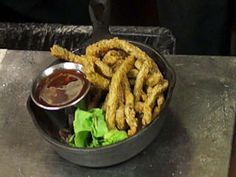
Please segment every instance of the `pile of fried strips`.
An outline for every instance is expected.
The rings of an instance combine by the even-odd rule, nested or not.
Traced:
[[[106,113],[105,118],[109,129],[128,130],[128,135],[130,136],[134,135],[138,131],[138,127],[144,127],[152,122],[153,119],[158,116],[163,106],[165,100],[164,95],[165,90],[168,88],[168,81],[164,78],[157,65],[146,53],[139,48],[133,45],[127,41],[116,38],[111,39],[104,39],[88,46],[86,49],[85,55],[77,55],[57,45],[53,45],[51,49],[51,55],[64,60],[82,64],[87,79],[97,88],[108,91],[102,108],[103,108]]]

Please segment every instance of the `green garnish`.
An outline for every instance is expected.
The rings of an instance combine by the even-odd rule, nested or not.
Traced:
[[[108,132],[104,135],[104,142],[102,143],[103,147],[104,145],[108,145],[113,144],[117,142],[125,139],[129,137],[128,136],[126,132],[124,131],[120,131],[115,129],[113,130],[112,130]]]
[[[76,110],[74,119],[73,124],[74,131],[74,135],[71,136],[69,140],[69,145],[76,147],[98,147],[113,144],[124,139],[128,137],[127,133],[124,131],[114,130],[108,131],[107,125],[105,119],[105,115],[103,110],[99,108],[94,108],[87,111],[81,110],[79,106]]]

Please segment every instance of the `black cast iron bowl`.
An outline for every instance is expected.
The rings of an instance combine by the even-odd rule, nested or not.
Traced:
[[[169,86],[165,94],[165,102],[162,110],[159,116],[154,119],[151,124],[141,130],[135,135],[122,141],[112,145],[96,148],[75,148],[61,142],[58,131],[61,128],[66,125],[66,116],[61,112],[57,112],[53,113],[45,110],[41,108],[34,104],[30,97],[29,98],[27,104],[28,110],[31,115],[34,124],[36,128],[40,134],[51,146],[60,156],[69,161],[82,166],[93,167],[102,167],[114,165],[125,161],[131,158],[139,153],[153,141],[158,134],[164,122],[175,84],[176,80],[175,72],[162,55],[150,47],[144,44],[138,42],[130,41],[133,44],[137,46],[147,53],[158,65],[160,70],[164,76],[169,82]]]

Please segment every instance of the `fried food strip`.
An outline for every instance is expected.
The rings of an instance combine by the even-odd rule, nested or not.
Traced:
[[[143,108],[144,104],[143,102],[136,102],[135,105],[135,111],[139,113],[142,113],[143,112]]]
[[[151,94],[153,87],[147,87],[147,96],[149,96]]]
[[[155,72],[153,73],[148,77],[147,78],[146,85],[150,87],[152,87],[156,85],[162,80],[163,80],[163,77],[161,73],[159,72]]]
[[[125,57],[123,53],[120,52],[122,51],[115,50],[111,50],[107,52],[104,56],[102,60],[103,62],[111,66],[112,65],[114,65],[118,60],[123,59],[125,58],[123,57]]]
[[[124,40],[121,40],[117,38],[112,38],[114,39],[106,39],[102,40],[90,45],[86,48],[86,55],[99,56],[101,52],[106,53],[110,50],[115,49],[119,49],[124,51],[130,55],[132,55],[136,57],[137,59],[142,58],[148,58],[148,55],[143,52],[142,50],[137,47],[136,47],[128,42]],[[137,57],[138,56],[140,57]]]
[[[117,61],[112,67],[113,72],[116,72],[119,67],[120,67],[124,60],[122,59],[121,59]]]
[[[145,126],[151,123],[152,119],[152,111],[151,107],[144,103],[143,108],[143,112],[142,125]]]
[[[147,95],[142,89],[141,92],[141,99],[142,101],[146,101],[147,97]]]
[[[135,117],[135,113],[134,109],[131,108],[131,106],[125,106],[125,110],[126,120],[127,124],[131,127],[130,128],[128,131],[128,136],[130,136],[134,135],[137,131],[137,124],[138,126],[137,122],[137,119]],[[133,120],[134,118],[135,120],[135,121]]]
[[[85,72],[86,78],[92,83],[96,86],[103,89],[108,89],[109,84],[109,80],[105,78],[99,74],[95,72],[94,65],[95,58],[90,56],[79,56],[74,54],[66,49],[63,48],[57,45],[53,45],[52,49],[51,47],[51,52],[52,56],[53,56],[73,62],[77,63],[82,64]]]
[[[126,125],[125,112],[125,108],[124,104],[121,104],[116,111],[116,125],[119,130],[125,130],[127,126]]]
[[[83,64],[83,61],[87,59],[84,57],[79,56],[71,52],[66,49],[61,47],[58,45],[54,44],[50,49],[51,51],[51,55],[58,58],[63,59],[67,61],[75,62],[76,63]]]
[[[107,90],[109,86],[110,81],[102,76],[96,72],[95,72],[94,68],[93,57],[87,56],[87,60],[85,60],[83,61],[84,71],[87,79],[95,86],[102,89]]]
[[[136,81],[134,86],[134,90],[135,102],[136,102],[140,101],[141,95],[143,91],[143,87],[145,78],[147,77],[151,67],[149,62],[145,61],[142,66],[137,76]]]
[[[137,61],[136,59],[135,66],[139,71],[142,67],[143,63],[143,60],[142,62],[139,58]]]
[[[136,81],[135,79],[129,79],[129,81],[130,85],[134,86]]]
[[[111,78],[113,74],[112,69],[113,68],[110,68],[107,64],[103,62],[99,59],[96,59],[95,61],[95,65],[98,67],[100,72],[105,76],[109,78]]]
[[[135,117],[134,102],[134,97],[131,91],[129,83],[127,76],[125,76],[123,80],[125,87],[125,111],[126,121],[128,125],[131,128],[128,131],[128,135],[130,136],[134,135],[137,131],[138,121],[137,123],[137,118]]]
[[[168,80],[165,80],[164,78],[163,82],[158,84],[154,87],[153,88],[151,93],[149,97],[147,97],[147,99],[145,103],[147,103],[148,106],[153,107],[158,96],[164,92],[168,87]]]
[[[92,73],[86,73],[85,71],[86,76],[86,80],[87,79],[95,86],[104,90],[107,90],[109,86],[109,82],[110,84],[109,80],[103,77],[97,73],[96,72]]]
[[[151,124],[152,118],[152,110],[154,106],[156,100],[158,96],[164,92],[167,88],[168,86],[168,82],[167,80],[163,80],[163,83],[158,84],[154,87],[153,88],[151,93],[145,102],[143,108],[143,116],[142,123],[144,126],[149,124],[150,122]]]
[[[118,106],[118,96],[120,85],[124,76],[127,74],[130,69],[132,69],[135,61],[135,58],[131,56],[127,57],[118,69],[114,74],[111,81],[111,85],[110,83],[108,98],[106,106],[106,118],[107,124],[109,129],[113,129],[116,128],[115,123],[116,110]]]
[[[128,75],[127,73],[128,78],[136,78],[139,72],[137,69],[131,69],[128,73]]]
[[[161,110],[163,106],[165,101],[164,96],[162,93],[157,99],[157,105],[158,106],[154,107],[153,114],[153,119],[157,117],[160,113]]]
[[[125,84],[121,83],[118,96],[119,101],[118,102],[119,105],[117,110],[116,111],[116,125],[118,129],[123,130],[126,128],[125,110],[124,99],[124,85]]]
[[[86,48],[86,55],[98,56],[99,58],[100,54],[101,53],[105,53],[110,50],[114,49],[118,49],[122,50],[131,56],[133,56],[137,59],[143,61],[143,62],[146,61],[150,62],[152,66],[152,70],[157,70],[155,71],[160,72],[156,63],[143,51],[139,48],[135,46],[127,41],[118,39],[119,38],[115,38],[111,39],[108,39],[102,40],[91,45]]]

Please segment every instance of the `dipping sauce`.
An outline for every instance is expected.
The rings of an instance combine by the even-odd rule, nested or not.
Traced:
[[[72,70],[74,69],[68,70],[60,69],[55,71],[41,81],[36,89],[36,97],[38,102],[46,106],[63,106],[73,102],[83,95],[85,92],[87,88],[89,83],[86,79],[84,73],[81,72],[77,70]]]

